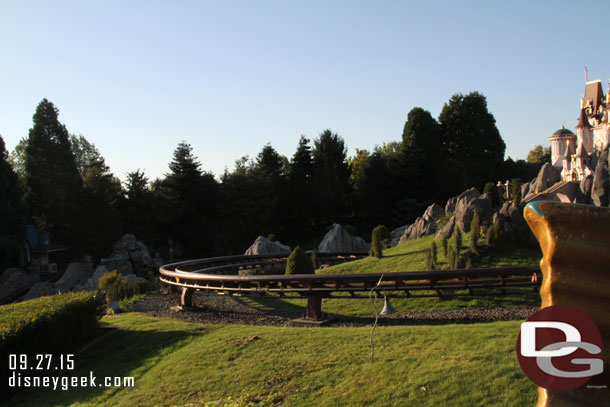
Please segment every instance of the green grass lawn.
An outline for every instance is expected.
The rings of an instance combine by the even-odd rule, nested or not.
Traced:
[[[427,236],[383,251],[383,258],[367,257],[363,259],[317,270],[316,272],[325,274],[340,273],[375,273],[417,271],[425,271],[425,252],[430,246],[435,236]],[[530,305],[540,305],[540,298],[537,290],[521,295],[512,295],[489,297],[421,298],[396,298],[391,300],[393,306],[399,311],[418,311],[434,309],[454,309],[461,308]],[[490,249],[484,246],[480,248],[480,255],[472,258],[473,268],[516,266],[538,265],[542,257],[541,251],[531,249],[503,239]],[[325,313],[352,316],[368,316],[375,314],[369,299],[324,299],[322,308]],[[252,298],[238,299],[253,307],[265,310],[269,309],[304,312],[306,300],[302,298]],[[440,268],[448,267],[439,242],[436,243]],[[463,240],[463,249],[468,247],[470,236],[465,234]],[[378,300],[379,310],[383,305],[383,300]]]
[[[133,313],[104,317],[103,324],[123,327],[76,357],[77,374],[88,375],[90,370],[99,378],[105,376],[135,376],[135,387],[82,389],[31,392],[9,402],[11,406],[197,406],[222,399],[221,405],[246,405],[247,400],[265,400],[260,406],[282,401],[283,406],[496,406],[500,407],[534,405],[536,398],[536,387],[521,372],[515,354],[515,344],[520,322],[516,321],[460,325],[380,327],[375,331],[375,361],[370,363],[369,328],[286,328],[233,325],[229,326],[205,325],[155,318]]]

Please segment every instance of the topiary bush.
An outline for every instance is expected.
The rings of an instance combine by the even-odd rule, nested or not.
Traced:
[[[473,254],[478,255],[478,241],[480,237],[480,219],[478,213],[475,208],[471,224],[470,247]]]
[[[520,204],[522,198],[521,193],[521,187],[522,183],[521,179],[517,178],[518,179],[512,179],[511,182],[511,197],[512,199],[517,205]]]
[[[277,242],[278,239],[277,238],[275,234],[272,233],[267,236],[267,239],[272,242]]]
[[[79,346],[93,335],[98,324],[98,320],[104,313],[105,309],[103,296],[98,292],[77,292],[43,297],[18,303],[0,306],[0,358],[3,362],[0,371],[0,401],[11,394],[7,384],[9,354],[32,354],[74,352],[76,346]]]
[[[285,275],[302,274],[314,274],[315,272],[312,261],[304,252],[298,245],[290,255],[287,260]]]
[[[319,268],[320,266],[318,255],[318,250],[316,249],[314,249],[311,254],[312,266],[313,264],[314,270]]]
[[[392,236],[388,228],[384,225],[379,225],[373,229],[372,234],[372,248],[371,246],[373,256],[377,258],[381,258],[383,249],[383,240],[388,239]]]
[[[499,205],[499,199],[497,187],[493,182],[489,182],[485,185],[484,190],[484,194],[486,194],[489,198],[491,202],[493,208],[500,206]]]
[[[100,277],[98,285],[100,290],[106,295],[107,302],[123,299],[125,297],[128,290],[128,284],[126,279],[123,275],[119,274],[117,270],[111,272],[104,275]]]

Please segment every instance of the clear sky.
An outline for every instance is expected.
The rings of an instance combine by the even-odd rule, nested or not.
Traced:
[[[600,78],[606,91],[610,74],[608,43],[610,2],[542,1],[214,1],[0,1],[0,131],[10,151],[28,133],[37,104],[46,97],[60,109],[60,119],[71,133],[81,134],[96,145],[115,174],[123,179],[127,172],[142,168],[151,179],[163,175],[178,143],[184,139],[192,145],[204,168],[218,175],[243,155],[255,156],[267,142],[289,158],[294,153],[301,133],[312,139],[328,127],[345,139],[350,152],[400,139],[407,113],[416,105],[430,111],[435,118],[453,93],[483,92],[507,146],[507,156],[523,159],[535,144],[548,145],[548,136],[563,124],[574,130],[579,112],[579,100],[584,91],[584,67],[588,66],[589,80]]]

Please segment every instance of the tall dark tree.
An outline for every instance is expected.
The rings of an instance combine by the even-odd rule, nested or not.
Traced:
[[[312,196],[313,186],[313,176],[314,170],[312,150],[310,144],[310,140],[301,135],[298,146],[290,162],[288,177],[288,192],[286,205],[289,211],[285,211],[294,234],[294,238],[300,240],[311,238],[315,232],[313,228],[313,214],[314,201]]]
[[[22,190],[17,175],[9,163],[8,156],[3,138],[0,135],[0,271],[8,266],[17,264],[19,251],[24,239],[24,227],[25,209]]]
[[[439,186],[441,175],[442,160],[441,151],[441,140],[439,124],[426,110],[416,107],[409,112],[404,128],[402,138],[403,156],[404,182],[409,188],[409,197],[425,205],[438,198]]]
[[[33,117],[33,126],[30,130],[25,151],[25,169],[24,173],[25,195],[30,217],[40,231],[51,231],[55,241],[69,244],[78,252],[83,249],[78,237],[82,232],[78,229],[81,225],[80,210],[82,206],[82,183],[71,148],[69,136],[67,129],[58,119],[58,110],[48,99],[43,99],[38,106]]]
[[[133,234],[149,245],[162,245],[162,236],[157,236],[154,229],[152,209],[153,207],[153,199],[149,180],[143,171],[139,169],[135,171],[127,173],[123,193],[125,198],[122,202],[121,208],[123,228],[125,232]]]
[[[87,253],[92,254],[97,258],[109,255],[113,243],[120,238],[121,226],[120,208],[124,199],[120,182],[111,172],[104,159],[93,143],[89,142],[84,136],[71,136],[72,150],[75,156],[75,161],[83,181],[83,212],[82,216],[85,232],[81,240],[85,243]]]
[[[201,170],[201,164],[193,153],[190,145],[183,141],[177,147],[173,154],[173,158],[169,165],[170,171],[162,182],[163,186],[157,190],[167,205],[164,212],[163,226],[169,237],[184,248],[184,256],[193,257],[204,256],[213,254],[216,229],[218,190],[218,185],[212,174]]]
[[[279,237],[285,239],[285,232],[288,228],[285,215],[288,211],[286,204],[287,198],[286,161],[270,144],[266,144],[256,158],[253,175],[257,178],[258,185],[265,199],[260,204],[259,218],[262,222],[262,229],[258,232],[265,236],[271,233],[275,234]]]
[[[446,192],[447,195],[456,194],[471,186],[475,186],[480,189],[491,179],[496,179],[501,170],[504,157],[505,145],[496,126],[494,116],[488,111],[486,98],[478,92],[472,92],[467,95],[455,94],[444,106],[439,118],[441,128],[443,160],[445,166],[444,173],[445,187],[449,187]]]
[[[347,158],[347,148],[343,139],[331,130],[326,130],[321,133],[319,138],[314,140],[313,160],[314,166],[314,194],[316,205],[315,211],[318,223],[322,225],[345,221],[347,213],[351,189],[350,184],[350,170]]]

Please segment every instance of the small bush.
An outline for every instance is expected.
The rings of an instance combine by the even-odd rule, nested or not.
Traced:
[[[320,266],[319,260],[318,257],[318,250],[316,249],[314,249],[311,254],[312,266],[313,264],[314,270],[319,268]]]
[[[431,253],[432,261],[435,266],[438,261],[437,254],[437,249],[436,244],[434,240],[432,240],[430,248]]]
[[[480,237],[480,222],[478,213],[475,209],[471,225],[470,246],[472,253],[478,255],[478,241]]]
[[[458,257],[460,253],[462,248],[462,234],[460,230],[457,226],[454,228],[453,239],[453,247],[455,252]]]
[[[0,372],[0,400],[9,395],[7,386],[8,364],[9,354],[60,353],[68,351],[75,352],[74,348],[92,336],[100,318],[105,311],[104,298],[97,292],[77,292],[43,297],[14,304],[0,306],[0,358],[3,362]]]
[[[277,242],[278,239],[277,239],[276,235],[272,233],[267,236],[267,239],[272,242]]]
[[[307,256],[299,246],[297,246],[290,255],[287,260],[285,275],[300,274],[314,274],[315,272],[311,259]]]
[[[442,235],[441,240],[441,244],[443,252],[444,257],[447,258],[448,252],[448,240],[446,235]]]
[[[122,299],[126,297],[128,286],[126,278],[120,274],[115,270],[111,272],[106,274],[99,279],[99,289],[105,293],[107,301],[109,302]]]
[[[383,249],[383,240],[389,239],[391,235],[389,229],[384,225],[379,225],[373,229],[372,234],[372,254],[377,258],[381,258]]]
[[[499,199],[497,187],[493,182],[489,182],[485,185],[484,190],[484,194],[486,194],[489,198],[493,207],[498,207],[499,205]]]
[[[467,269],[471,269],[473,268],[472,261],[472,257],[470,252],[467,252],[465,258],[465,268]]]
[[[511,197],[513,201],[518,205],[521,201],[522,197],[521,196],[521,187],[522,183],[521,179],[517,178],[518,179],[512,179],[511,182]]]

